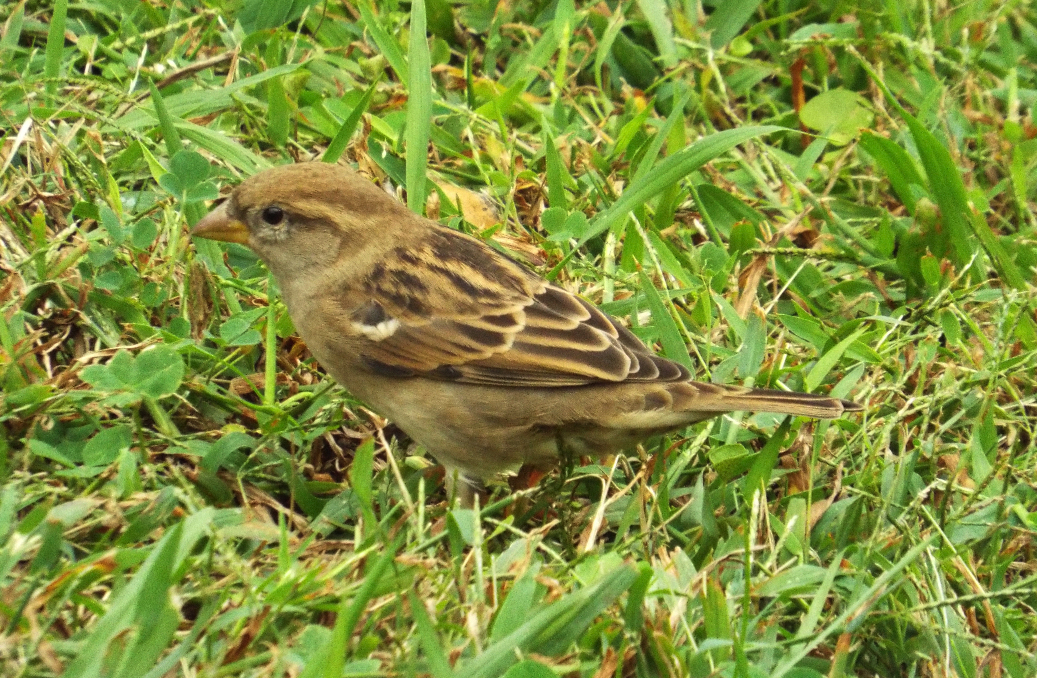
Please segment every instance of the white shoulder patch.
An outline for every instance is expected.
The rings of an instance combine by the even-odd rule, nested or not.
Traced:
[[[355,331],[359,332],[369,339],[376,342],[384,340],[390,337],[399,329],[400,325],[399,321],[394,318],[390,318],[373,325],[364,324],[357,322],[352,323],[352,327]]]

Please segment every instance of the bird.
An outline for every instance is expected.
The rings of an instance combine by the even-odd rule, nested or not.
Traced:
[[[469,507],[487,480],[525,464],[548,468],[565,455],[601,457],[631,448],[642,440],[732,411],[755,411],[828,419],[864,409],[854,402],[824,395],[699,382],[683,364],[657,355],[622,323],[587,300],[552,283],[481,240],[418,215],[358,173],[340,163],[304,162],[268,168],[246,179],[191,229],[194,236],[246,245],[265,263],[278,285],[295,328],[316,360],[339,384],[426,449],[445,468],[447,493]]]

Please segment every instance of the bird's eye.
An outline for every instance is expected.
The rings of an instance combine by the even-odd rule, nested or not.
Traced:
[[[267,206],[261,213],[261,217],[264,222],[269,225],[276,225],[282,222],[285,216],[284,210],[277,206]]]

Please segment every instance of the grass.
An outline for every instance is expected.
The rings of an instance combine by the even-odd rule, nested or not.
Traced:
[[[466,676],[789,676],[1032,676],[1037,674],[1037,317],[1035,188],[1037,16],[1029,3],[728,3],[723,8],[648,0],[628,4],[392,2],[56,2],[0,6],[0,351],[0,671],[5,676]],[[433,459],[327,379],[299,341],[264,267],[244,248],[191,241],[186,232],[221,190],[268,165],[319,158],[349,162],[442,222],[475,234],[628,321],[639,336],[709,380],[830,392],[866,404],[865,413],[826,423],[750,414],[709,422],[610,460],[577,460],[531,489],[513,492],[502,483],[481,511],[449,510]]]

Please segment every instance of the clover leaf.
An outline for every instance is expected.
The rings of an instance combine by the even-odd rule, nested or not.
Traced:
[[[99,390],[130,397],[117,398],[121,403],[126,404],[139,401],[141,397],[160,398],[175,393],[182,382],[185,369],[183,361],[179,354],[169,346],[159,345],[144,350],[136,357],[127,351],[121,350],[105,365],[92,365],[84,368],[81,374],[83,380]]]

